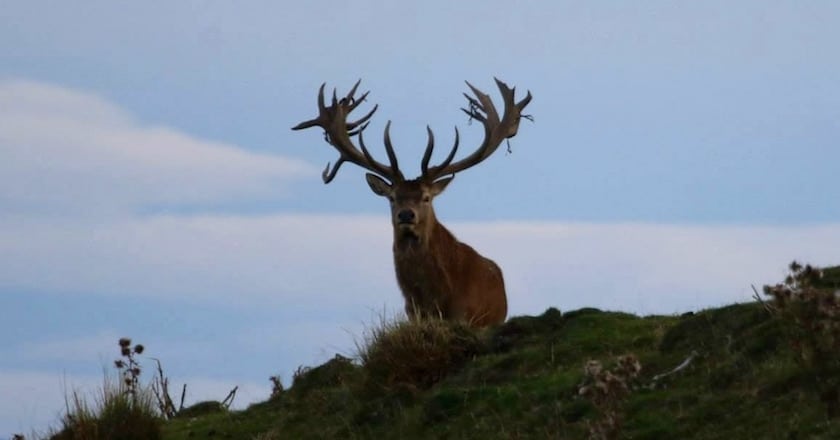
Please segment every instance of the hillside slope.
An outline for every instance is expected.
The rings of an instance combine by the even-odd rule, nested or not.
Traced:
[[[430,382],[378,384],[366,369],[340,356],[320,366],[300,371],[290,389],[238,413],[219,410],[217,405],[206,405],[165,424],[165,439],[232,438],[236,439],[359,438],[471,438],[494,439],[523,438],[587,438],[592,428],[604,420],[604,406],[599,407],[579,392],[586,379],[583,366],[590,360],[600,360],[608,369],[619,355],[633,353],[642,365],[641,374],[628,382],[627,394],[609,403],[620,426],[619,438],[647,439],[818,438],[840,438],[840,421],[828,418],[820,383],[795,357],[784,324],[757,303],[732,305],[679,316],[638,317],[630,314],[586,309],[563,313],[553,308],[536,317],[514,317],[502,326],[476,336],[481,343],[461,366],[456,365]],[[687,362],[687,366],[671,374],[657,377]],[[840,280],[840,270],[834,268],[827,274]]]

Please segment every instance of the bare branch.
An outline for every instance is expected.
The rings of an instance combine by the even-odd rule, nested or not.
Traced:
[[[232,404],[235,397],[235,395],[238,389],[238,386],[235,386],[229,393],[227,396],[221,403],[227,409],[229,409]]]
[[[667,372],[655,375],[652,379],[653,383],[663,378],[676,373],[688,367],[695,358],[700,355],[698,353],[695,349],[685,360],[676,367],[671,370]]]

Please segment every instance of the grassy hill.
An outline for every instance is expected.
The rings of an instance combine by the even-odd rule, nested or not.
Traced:
[[[498,328],[476,335],[457,337],[450,343],[465,359],[450,355],[441,371],[413,371],[396,378],[381,375],[340,356],[320,366],[299,371],[291,388],[241,412],[225,412],[211,405],[208,412],[181,416],[165,425],[165,439],[228,438],[242,439],[327,438],[471,438],[494,439],[523,438],[587,438],[606,415],[620,421],[617,438],[651,439],[814,438],[840,438],[840,420],[829,418],[822,376],[796,358],[798,352],[791,347],[787,323],[771,314],[759,303],[739,304],[677,316],[640,317],[624,313],[584,309],[563,313],[553,308],[536,317],[514,317]],[[600,360],[608,370],[619,356],[632,353],[641,362],[641,372],[605,404],[579,391],[592,380],[583,369],[589,360]],[[837,287],[840,271],[837,267],[827,272],[825,282]],[[687,366],[671,374],[659,376],[687,362]]]
[[[412,323],[384,323],[361,350],[360,361],[337,356],[319,367],[299,369],[290,388],[242,411],[226,411],[218,402],[205,402],[186,409],[162,426],[164,440],[219,438],[240,439],[406,438],[493,439],[528,438],[737,439],[783,439],[840,438],[840,362],[837,348],[840,336],[840,302],[832,292],[840,287],[840,267],[828,269],[816,287],[832,294],[820,297],[820,306],[830,305],[828,318],[811,319],[817,311],[783,308],[766,296],[765,303],[738,304],[676,316],[637,316],[625,313],[585,309],[563,313],[551,307],[543,315],[514,317],[499,327],[477,333],[459,324],[438,322]],[[801,269],[789,281],[802,288],[807,271]]]

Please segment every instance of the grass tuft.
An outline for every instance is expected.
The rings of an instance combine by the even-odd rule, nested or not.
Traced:
[[[135,393],[128,393],[123,381],[115,381],[106,375],[103,385],[91,404],[78,392],[73,392],[66,400],[66,413],[61,420],[62,429],[48,438],[52,440],[153,440],[162,439],[162,420],[157,411],[153,393],[147,388],[138,388]]]
[[[152,387],[142,385],[140,381],[141,369],[137,356],[143,353],[145,346],[138,344],[131,348],[131,340],[127,338],[119,338],[119,343],[121,358],[113,362],[118,372],[116,382],[106,371],[102,387],[91,405],[77,390],[66,398],[66,412],[61,421],[62,427],[59,432],[50,436],[50,440],[157,440],[163,438],[161,416],[158,410],[156,396]]]
[[[466,322],[454,322],[433,318],[405,321],[401,320],[385,321],[380,326],[370,330],[363,345],[359,347],[359,356],[369,384],[376,388],[388,390],[399,389],[427,389],[449,374],[459,369],[468,361],[485,349],[485,345],[477,333]]]

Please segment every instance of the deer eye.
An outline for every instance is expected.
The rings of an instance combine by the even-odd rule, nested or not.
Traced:
[[[427,195],[422,198],[422,202],[427,203],[429,203],[431,201],[431,197]]]

